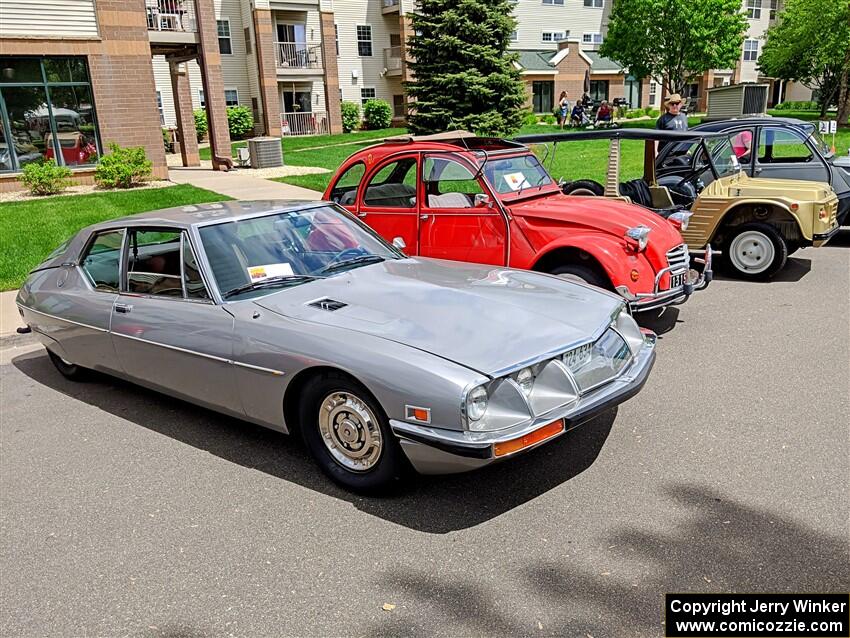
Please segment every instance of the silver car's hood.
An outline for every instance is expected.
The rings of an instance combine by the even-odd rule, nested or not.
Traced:
[[[259,306],[284,316],[372,335],[423,350],[486,374],[492,374],[599,334],[610,322],[612,314],[623,303],[617,297],[546,275],[492,266],[417,258],[410,258],[365,266],[325,279],[282,290],[254,301]],[[324,309],[311,304],[324,298],[347,305],[336,310]]]

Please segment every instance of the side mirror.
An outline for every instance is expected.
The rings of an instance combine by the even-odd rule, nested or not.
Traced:
[[[491,206],[491,201],[488,195],[483,193],[479,193],[474,195],[474,207],[487,207]]]
[[[397,249],[403,251],[406,247],[406,243],[402,237],[398,236],[392,240],[392,245]]]

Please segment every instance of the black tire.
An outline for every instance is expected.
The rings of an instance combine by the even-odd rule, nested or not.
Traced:
[[[569,195],[602,196],[604,193],[604,186],[592,180],[578,180],[565,185],[562,190],[563,193]]]
[[[566,279],[573,277],[577,278],[588,284],[593,285],[608,290],[612,289],[611,285],[605,276],[596,269],[587,265],[576,263],[569,263],[554,268],[550,270],[550,274],[558,276],[562,276]]]
[[[322,471],[335,482],[350,490],[363,493],[385,493],[401,486],[410,469],[409,465],[398,441],[392,431],[385,413],[365,387],[345,375],[330,373],[315,377],[308,381],[303,389],[299,409],[299,426],[306,445]],[[320,430],[320,408],[325,399],[340,391],[353,396],[370,410],[380,431],[381,439],[380,453],[372,466],[368,470],[358,471],[347,468],[335,459]]]
[[[776,228],[766,223],[758,222],[750,222],[737,227],[728,232],[723,248],[723,262],[727,273],[739,279],[755,281],[763,281],[769,279],[785,265],[789,253],[788,246],[785,240]],[[755,265],[751,268],[742,267],[743,257],[736,257],[733,253],[736,248],[741,249],[741,242],[737,240],[746,234],[750,234],[754,237],[753,246],[757,247],[759,241],[768,240],[772,246],[772,257],[767,265],[755,263],[761,259],[751,258]],[[759,236],[765,239],[759,240]]]
[[[47,352],[51,361],[59,372],[67,379],[75,381],[85,381],[90,375],[90,370],[77,365],[67,362],[50,350],[48,348]]]

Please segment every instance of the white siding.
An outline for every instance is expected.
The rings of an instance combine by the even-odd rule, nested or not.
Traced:
[[[95,0],[64,0],[60,3],[53,0],[0,0],[0,37],[33,37],[54,38],[58,36],[71,37],[97,37],[98,33],[95,5]]]
[[[603,8],[584,7],[584,0],[564,0],[564,5],[544,5],[542,0],[517,0],[513,16],[517,19],[517,40],[511,44],[512,48],[518,49],[557,50],[557,43],[543,43],[542,32],[568,31],[571,38],[581,38],[583,33],[604,33],[603,23],[610,11],[610,3],[614,0],[606,0]]]

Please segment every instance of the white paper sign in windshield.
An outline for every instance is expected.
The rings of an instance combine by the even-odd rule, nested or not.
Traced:
[[[251,282],[255,282],[274,277],[285,276],[290,276],[294,274],[292,267],[289,263],[278,263],[272,264],[253,266],[246,268]]]
[[[522,172],[518,172],[514,173],[506,174],[502,177],[508,185],[514,192],[524,188],[530,188],[531,185]]]

